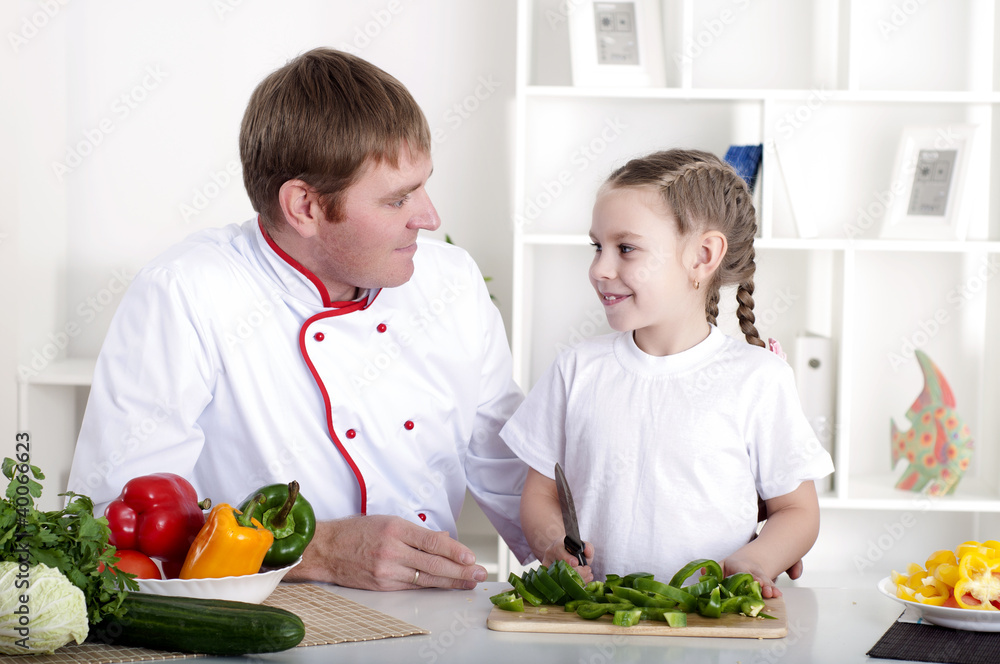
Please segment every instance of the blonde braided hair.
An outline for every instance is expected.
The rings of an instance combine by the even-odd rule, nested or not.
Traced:
[[[720,289],[724,286],[737,285],[737,315],[741,329],[749,344],[765,347],[755,326],[753,291],[756,266],[753,240],[757,232],[756,214],[749,189],[744,180],[727,164],[711,153],[701,151],[673,149],[631,160],[610,175],[603,187],[636,187],[651,188],[657,192],[676,220],[679,236],[685,237],[693,233],[715,230],[725,235],[728,244],[726,254],[705,289],[706,320],[711,324],[717,324]]]

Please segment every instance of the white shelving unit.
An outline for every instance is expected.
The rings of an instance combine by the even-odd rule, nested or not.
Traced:
[[[886,0],[709,0],[661,0],[667,88],[572,88],[566,11],[591,11],[588,1],[519,0],[514,166],[514,281],[512,339],[516,378],[527,391],[560,350],[581,338],[610,331],[587,279],[590,212],[597,187],[614,167],[635,156],[670,147],[694,147],[722,155],[731,144],[763,144],[755,301],[760,335],[780,339],[791,357],[796,336],[809,332],[832,338],[838,359],[834,490],[821,496],[824,528],[806,569],[869,571],[859,560],[891,567],[969,538],[996,534],[1000,524],[1000,395],[1000,355],[992,342],[1000,332],[1000,289],[992,278],[1000,265],[1000,15],[994,0],[923,3]],[[979,124],[968,240],[941,241],[879,239],[879,230],[904,125]],[[921,347],[945,373],[977,444],[971,465],[955,495],[933,500],[892,488],[903,467],[890,468],[889,419],[907,429],[904,414],[924,385],[912,348]],[[889,545],[881,534],[912,512],[917,520]],[[815,229],[815,237],[799,237],[803,222]],[[723,329],[739,337],[734,321],[722,321]]]

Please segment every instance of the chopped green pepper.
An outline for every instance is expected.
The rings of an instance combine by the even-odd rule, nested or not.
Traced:
[[[512,601],[502,602],[496,605],[502,610],[516,612],[524,612],[523,598],[518,597]]]
[[[581,578],[578,572],[566,564],[559,569],[559,581],[562,588],[572,599],[579,600],[589,600],[593,598],[585,589]]]
[[[703,599],[699,599],[699,613],[704,616],[710,618],[717,618],[721,617],[721,593],[720,589],[717,585],[711,592],[707,600]]]
[[[627,627],[636,625],[639,621],[641,617],[641,609],[630,609],[628,610],[616,610],[613,617],[613,624],[617,626],[622,626]]]
[[[654,576],[652,573],[644,572],[638,572],[627,574],[622,580],[622,585],[629,588],[634,587],[634,583],[636,579],[643,578],[651,578]]]
[[[686,613],[677,609],[656,607],[643,607],[641,610],[641,619],[664,621],[671,627],[686,626]]]
[[[514,591],[505,591],[492,596],[488,599],[495,605],[498,605],[502,603],[514,601],[517,597]]]
[[[750,617],[757,617],[765,606],[764,601],[756,599],[744,599],[740,607],[740,612]]]
[[[612,595],[631,602],[637,606],[644,607],[648,606],[650,607],[673,608],[678,603],[665,597],[661,599],[654,598],[642,591],[632,588],[620,587],[612,588]]]
[[[588,620],[594,620],[606,614],[615,605],[595,602],[585,602],[576,607],[576,613],[582,618]]]
[[[683,589],[690,594],[697,597],[703,596],[711,592],[714,588],[719,587],[719,583],[718,578],[713,575],[706,575],[701,577],[698,582],[685,587]]]
[[[556,581],[555,581],[541,568],[532,571],[529,577],[532,583],[542,594],[547,599],[549,604],[557,604],[564,592]]]
[[[533,595],[540,598],[545,599],[545,595],[533,583],[530,577],[533,570],[529,570],[524,572],[521,577],[522,582],[528,592]]]
[[[707,559],[699,559],[690,562],[675,574],[668,584],[679,589],[685,581],[697,571],[704,568],[707,575],[711,575],[718,579],[724,578],[721,567],[716,561]]]
[[[524,584],[518,576],[511,572],[508,577],[508,581],[513,587],[516,594],[520,596],[523,600],[536,607],[544,603],[542,599],[527,590]]]
[[[749,594],[748,586],[753,580],[753,576],[748,573],[738,573],[728,577],[721,582],[724,590],[729,593],[729,596],[742,595]]]

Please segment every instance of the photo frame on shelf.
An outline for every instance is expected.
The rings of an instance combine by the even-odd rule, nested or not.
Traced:
[[[573,86],[582,87],[664,87],[665,73],[660,0],[631,0],[615,1],[581,0],[570,13],[569,30]]]
[[[890,200],[886,203],[886,213],[879,237],[887,239],[964,240],[967,234],[975,174],[971,169],[976,124],[950,124],[930,126],[910,126],[904,128],[897,154],[890,189],[884,196]]]

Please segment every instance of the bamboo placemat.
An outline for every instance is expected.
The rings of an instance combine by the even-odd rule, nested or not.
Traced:
[[[280,584],[264,604],[292,611],[302,619],[305,627],[305,637],[297,647],[364,641],[431,633],[314,585],[302,584]],[[198,655],[87,642],[67,645],[48,655],[6,656],[0,655],[0,664],[114,664],[137,661],[155,661],[202,657]]]

